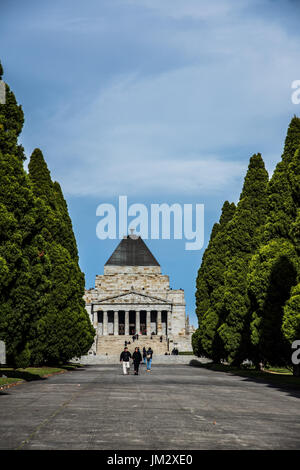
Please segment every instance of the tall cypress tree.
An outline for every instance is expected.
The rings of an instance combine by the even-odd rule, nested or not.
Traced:
[[[76,243],[66,203],[58,183],[53,183],[42,152],[36,148],[32,154],[28,168],[33,187],[33,191],[40,202],[40,220],[43,221],[40,230],[47,242],[43,255],[48,257],[51,265],[49,276],[50,288],[44,295],[42,309],[43,313],[36,324],[37,334],[32,344],[33,355],[38,359],[49,363],[65,361],[77,356],[85,355],[92,344],[94,335],[94,330],[89,320],[83,299],[84,291],[84,276],[79,267]]]
[[[227,229],[228,246],[229,248],[227,252],[222,304],[222,314],[223,320],[221,325],[218,329],[218,334],[223,346],[224,356],[231,362],[239,364],[247,355],[248,343],[247,338],[248,334],[249,308],[250,304],[247,291],[247,278],[249,262],[259,243],[259,232],[266,216],[266,191],[268,180],[268,174],[265,168],[263,160],[259,153],[251,157],[237,209]]]
[[[297,215],[292,225],[291,224],[289,235],[294,245],[296,253],[295,267],[297,270],[297,282],[299,283],[292,288],[290,297],[287,301],[284,307],[282,330],[283,334],[289,345],[291,345],[293,341],[300,338],[300,146],[296,151],[293,158],[288,167],[288,175],[294,202],[297,208]]]
[[[29,257],[27,250],[33,233],[35,229],[36,215],[35,202],[28,177],[23,168],[24,153],[22,146],[18,145],[18,137],[22,129],[24,118],[22,108],[17,104],[15,96],[6,84],[6,104],[0,104],[0,241],[0,338],[5,341],[7,350],[7,362],[18,365],[27,365],[30,358],[30,352],[28,348],[28,334],[32,317],[31,305],[32,299],[32,291],[31,287],[33,279],[31,266],[37,262],[36,253],[30,253]]]
[[[225,258],[227,249],[225,233],[228,222],[232,219],[235,211],[235,205],[225,200],[220,218],[219,223],[214,224],[208,246],[203,255],[201,266],[198,272],[196,284],[196,312],[198,317],[199,327],[194,334],[193,339],[193,349],[197,355],[203,355],[213,358],[216,362],[220,359],[216,342],[216,334],[220,319],[218,307],[219,305],[218,298],[221,286],[223,286],[224,278]]]
[[[210,293],[218,286],[220,277],[218,266],[220,262],[219,249],[221,248],[220,243],[220,236],[219,234],[223,232],[225,227],[232,217],[235,211],[235,207],[234,203],[230,203],[227,200],[223,205],[219,223],[215,223],[212,229],[210,240],[203,256],[196,282],[196,311],[199,321],[208,309],[210,305]]]
[[[278,365],[288,363],[291,356],[291,349],[288,340],[290,336],[289,328],[285,329],[286,337],[283,333],[282,326],[284,306],[290,297],[292,287],[296,285],[299,274],[299,254],[296,241],[297,235],[296,219],[299,208],[299,171],[299,153],[298,148],[300,144],[300,119],[294,116],[289,126],[285,143],[282,159],[277,165],[268,186],[268,207],[267,217],[261,233],[261,245],[251,262],[251,267],[249,275],[249,294],[251,301],[252,318],[251,323],[251,340],[255,353],[255,359]],[[287,318],[291,313],[290,305],[295,305],[293,300],[287,306],[286,312]]]
[[[48,362],[63,362],[75,356],[79,356],[87,352],[93,341],[94,332],[84,306],[84,277],[78,266],[78,253],[67,206],[58,183],[52,184],[50,173],[40,151],[35,151],[30,164],[31,179],[23,169],[24,154],[23,147],[18,144],[18,137],[22,129],[24,118],[22,108],[17,103],[14,95],[6,84],[6,103],[0,105],[0,288],[0,338],[6,342],[8,363],[19,367]],[[0,79],[3,72],[0,65]]]
[[[53,187],[55,199],[56,209],[60,214],[60,220],[59,229],[56,235],[56,240],[70,252],[72,258],[78,262],[79,259],[76,241],[73,230],[71,218],[70,218],[66,201],[65,200],[60,186],[58,182],[54,182]]]

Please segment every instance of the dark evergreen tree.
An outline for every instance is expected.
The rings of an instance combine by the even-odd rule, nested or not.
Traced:
[[[257,250],[259,243],[259,232],[265,220],[266,214],[266,204],[267,200],[266,191],[268,180],[268,174],[265,168],[263,160],[259,153],[251,157],[239,202],[234,215],[227,228],[226,233],[228,244],[228,248],[226,256],[226,266],[222,296],[222,323],[218,329],[218,334],[223,346],[223,355],[231,362],[239,364],[248,355],[249,317],[249,300],[247,290],[247,278],[249,262],[253,253]]]
[[[215,224],[208,247],[204,255],[197,279],[196,303],[199,327],[193,337],[193,348],[198,355],[203,354],[215,360],[223,358],[238,364],[246,357],[257,363],[262,361],[277,365],[290,363],[291,351],[291,343],[300,336],[300,303],[299,298],[300,264],[299,260],[300,246],[300,119],[294,116],[289,126],[281,162],[277,166],[269,183],[262,159],[259,154],[252,157],[238,206],[233,217],[221,230],[219,224]],[[215,257],[217,251],[221,256],[216,264]]]
[[[282,159],[277,165],[268,185],[268,208],[267,219],[262,232],[262,243],[266,243],[275,238],[281,238],[290,239],[290,227],[297,215],[297,196],[299,199],[299,186],[297,192],[297,184],[295,180],[294,184],[295,188],[292,191],[291,181],[294,173],[293,169],[296,164],[297,167],[297,161],[292,162],[300,143],[300,119],[294,116],[289,126],[285,143]],[[290,172],[288,169],[291,163]]]
[[[253,348],[253,360],[257,363],[261,361],[274,365],[286,365],[291,355],[291,350],[281,331],[284,304],[289,299],[292,285],[295,285],[297,277],[297,269],[296,264],[297,258],[295,250],[291,242],[282,238],[276,238],[268,243],[260,247],[258,251],[251,260],[248,281],[249,294],[251,301],[251,310],[252,314],[251,323],[251,341]]]
[[[17,139],[22,129],[24,118],[22,109],[17,103],[14,95],[6,84],[6,104],[0,104],[0,236],[0,338],[5,341],[7,350],[7,362],[18,365],[28,365],[30,358],[30,353],[27,342],[29,326],[32,318],[31,306],[32,296],[31,286],[34,281],[30,267],[37,262],[37,253],[31,253],[29,258],[26,253],[35,225],[36,217],[35,202],[27,175],[23,168],[24,153],[22,147],[18,145]]]
[[[37,148],[34,152],[30,164],[30,179],[23,168],[24,152],[22,146],[18,145],[18,137],[22,129],[24,118],[22,109],[17,103],[14,95],[6,84],[6,104],[0,104],[0,288],[0,338],[6,342],[8,363],[20,367],[48,362],[62,362],[86,353],[93,342],[94,330],[88,318],[83,299],[84,289],[84,277],[79,267],[76,243],[67,207],[58,183],[52,184],[49,171],[41,153]],[[3,70],[0,66],[0,77]]]
[[[292,193],[293,200],[297,208],[297,215],[294,222],[291,225],[289,234],[295,249],[295,255],[294,264],[297,271],[297,282],[299,283],[292,288],[290,297],[287,301],[284,307],[282,330],[284,337],[290,346],[294,340],[300,339],[300,148],[298,148],[295,153],[293,158],[289,164],[288,169],[288,175]]]
[[[51,267],[49,275],[50,285],[49,290],[45,292],[41,301],[40,317],[35,325],[36,334],[30,346],[36,361],[44,361],[50,363],[61,362],[86,353],[92,344],[94,336],[94,330],[89,320],[83,299],[84,291],[84,276],[78,265],[78,256],[76,243],[68,210],[59,185],[52,182],[51,177],[42,153],[39,149],[35,149],[31,157],[28,169],[34,192],[39,202],[39,219],[41,223],[39,231],[47,242],[41,257],[48,257]]]
[[[199,327],[196,331],[193,337],[193,348],[196,355],[203,355],[212,358],[216,361],[220,359],[216,342],[216,334],[220,319],[219,304],[219,293],[224,281],[224,272],[227,247],[225,234],[228,223],[233,217],[235,210],[235,205],[226,201],[222,208],[222,212],[219,223],[214,224],[208,246],[203,255],[201,266],[199,270],[196,285],[196,312],[198,317]]]
[[[268,196],[267,217],[261,233],[261,245],[251,262],[251,267],[248,280],[252,314],[251,329],[251,340],[255,353],[255,359],[277,365],[284,365],[290,361],[291,351],[289,340],[291,336],[287,325],[291,323],[291,318],[287,319],[283,331],[282,326],[284,306],[290,297],[292,287],[296,285],[299,278],[299,252],[297,248],[297,214],[299,210],[299,152],[298,148],[300,144],[300,119],[295,117],[291,121],[286,138],[282,160],[278,163],[268,186]],[[295,305],[294,299],[286,307],[286,316],[291,317],[291,305]]]
[[[53,186],[55,198],[56,208],[60,215],[60,220],[59,229],[56,235],[56,240],[70,252],[71,258],[78,262],[78,254],[77,245],[73,230],[72,223],[71,219],[69,215],[67,204],[65,200],[60,186],[58,182],[54,182]]]
[[[235,211],[235,204],[225,201],[220,218],[219,223],[215,223],[212,229],[210,240],[202,258],[202,262],[199,270],[196,282],[196,311],[199,321],[208,309],[210,305],[210,294],[219,284],[220,277],[216,268],[220,262],[219,250],[220,248],[219,236],[215,242],[215,237],[224,231],[224,228],[232,217]]]
[[[6,100],[5,104],[0,104],[0,149],[3,155],[8,154],[16,155],[21,161],[25,159],[24,150],[22,146],[17,144],[19,133],[20,135],[24,122],[24,116],[22,107],[18,105],[15,97],[7,84],[5,84],[6,90]]]
[[[284,311],[282,329],[285,338],[290,345],[296,340],[300,340],[300,283],[292,288],[291,295],[284,307]],[[290,354],[290,348],[289,351]]]

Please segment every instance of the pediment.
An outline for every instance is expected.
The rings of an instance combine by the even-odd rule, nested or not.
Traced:
[[[120,295],[112,296],[107,297],[95,302],[95,303],[99,304],[103,303],[104,304],[110,303],[111,304],[146,304],[155,304],[162,303],[167,305],[171,305],[171,302],[161,298],[147,294],[142,293],[134,291],[131,291]]]

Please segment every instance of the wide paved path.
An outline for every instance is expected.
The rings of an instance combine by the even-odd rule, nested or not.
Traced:
[[[118,365],[91,366],[38,381],[26,383],[0,392],[0,449],[152,449],[156,450],[179,449],[300,449],[300,393],[281,389],[239,377],[184,365],[168,366],[159,366],[154,363],[152,372],[147,374],[142,366],[141,376],[123,376]]]

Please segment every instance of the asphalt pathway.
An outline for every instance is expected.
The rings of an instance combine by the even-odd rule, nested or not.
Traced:
[[[97,450],[149,449],[153,450],[190,449],[300,449],[300,392],[280,388],[240,377],[186,365],[167,366],[154,364],[151,373],[147,373],[142,365],[140,376],[123,376],[120,365],[91,366],[38,381],[30,382],[0,392],[0,449]]]

